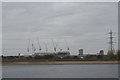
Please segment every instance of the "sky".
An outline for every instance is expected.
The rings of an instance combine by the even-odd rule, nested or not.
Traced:
[[[0,56],[2,53],[2,4],[0,2]],[[0,77],[1,77],[1,76],[0,75]]]
[[[2,7],[2,41],[3,39],[2,45],[3,51],[3,55],[18,55],[18,53],[20,53],[24,55],[28,55],[33,53],[31,48],[32,44],[33,43],[37,51],[35,52],[38,52],[39,45],[38,44],[38,38],[43,53],[45,50],[45,44],[47,44],[48,50],[48,52],[53,52],[53,46],[54,48],[53,41],[55,45],[56,43],[57,45],[57,50],[58,52],[60,47],[64,51],[66,51],[67,47],[68,46],[69,46],[71,55],[78,55],[78,49],[82,49],[84,50],[84,54],[94,54],[98,53],[102,48],[106,53],[109,48],[108,41],[109,34],[110,29],[114,32],[116,33],[114,35],[113,33],[115,44],[114,46],[117,50],[117,46],[118,20],[118,3],[116,2],[3,2]],[[30,50],[30,52],[27,52],[27,51],[28,46]],[[30,39],[30,43],[29,45],[29,41]],[[67,41],[67,46],[66,44]]]

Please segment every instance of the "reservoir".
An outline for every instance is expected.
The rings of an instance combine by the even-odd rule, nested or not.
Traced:
[[[2,66],[3,79],[4,78],[118,78],[118,64],[81,64],[79,65],[12,65]]]

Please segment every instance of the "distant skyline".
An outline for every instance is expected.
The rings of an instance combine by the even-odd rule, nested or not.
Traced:
[[[19,3],[15,2],[11,2],[9,3],[3,3],[2,6],[2,22],[3,44],[3,55],[18,55],[18,53],[20,53],[25,55],[32,54],[27,52],[28,45],[29,41],[29,39],[33,42],[36,49],[38,49],[37,38],[39,38],[39,41],[41,45],[43,51],[45,51],[45,47],[44,43],[48,44],[48,52],[53,52],[53,45],[52,40],[56,43],[58,43],[60,47],[64,50],[68,49],[67,48],[65,41],[66,40],[68,45],[70,48],[71,55],[75,55],[79,54],[78,49],[82,48],[85,54],[91,54],[89,53],[95,54],[99,52],[102,48],[106,53],[108,49],[108,39],[106,39],[110,36],[106,33],[109,33],[110,29],[114,30],[112,31],[118,33],[118,3],[116,2],[77,2],[79,3],[73,2],[38,2],[32,3],[34,2],[23,2]],[[114,34],[113,36],[115,37],[114,41],[117,42],[118,35]],[[114,45],[116,49],[118,45],[117,43]]]

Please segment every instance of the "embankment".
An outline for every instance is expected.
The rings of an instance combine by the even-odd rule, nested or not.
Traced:
[[[59,65],[72,64],[119,64],[120,62],[116,61],[47,61],[43,62],[3,62],[2,65]]]

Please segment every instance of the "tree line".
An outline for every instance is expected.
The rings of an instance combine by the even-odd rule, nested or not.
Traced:
[[[62,57],[60,57],[56,54],[41,55],[37,55],[33,57],[34,56],[26,56],[28,57],[22,56],[7,56],[9,57],[5,56],[2,56],[2,60],[3,62],[6,61],[4,62],[9,61],[7,62],[11,61],[15,62],[13,61],[113,61],[120,60],[120,50],[118,50],[117,54],[112,54],[114,53],[110,52],[106,55],[91,55],[89,54],[85,56],[82,58],[81,57],[76,55],[77,56],[65,56],[61,58]]]

